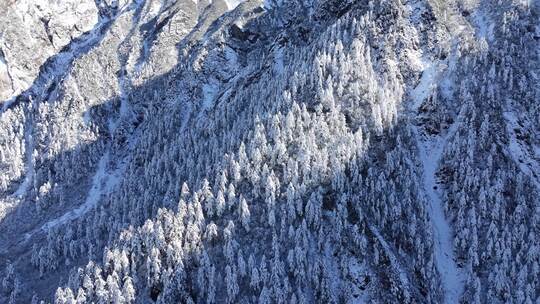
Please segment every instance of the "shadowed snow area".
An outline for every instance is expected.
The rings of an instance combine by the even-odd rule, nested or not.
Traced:
[[[540,82],[540,9],[538,1],[436,0],[374,1],[366,0],[162,0],[0,1],[0,303],[514,303],[533,303],[540,298],[540,230]]]

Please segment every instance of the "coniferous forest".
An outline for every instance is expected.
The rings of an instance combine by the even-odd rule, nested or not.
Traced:
[[[64,0],[0,0],[0,303],[65,304],[100,303],[540,303],[540,18],[540,2],[535,0],[245,0]]]

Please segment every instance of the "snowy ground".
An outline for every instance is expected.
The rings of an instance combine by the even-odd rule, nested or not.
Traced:
[[[443,206],[438,191],[436,176],[437,169],[444,149],[448,141],[456,132],[459,121],[457,119],[444,136],[430,137],[424,136],[419,128],[416,125],[413,130],[416,138],[423,174],[422,179],[426,197],[430,204],[428,209],[433,228],[435,261],[437,269],[440,275],[445,294],[445,303],[458,303],[464,288],[465,275],[456,265],[453,249],[453,232],[450,224],[445,215]],[[423,73],[418,85],[413,91],[411,95],[413,99],[412,112],[417,113],[424,100],[429,96],[440,81],[440,74],[442,70],[439,62],[424,60],[424,66]]]
[[[97,170],[93,177],[91,187],[86,198],[84,203],[75,209],[71,210],[59,217],[51,220],[42,225],[41,227],[30,232],[25,235],[25,239],[27,240],[39,231],[45,232],[53,228],[75,219],[83,215],[95,207],[102,197],[103,196],[111,192],[118,184],[125,165],[113,170],[107,167],[111,160],[108,152],[100,158]]]
[[[233,10],[235,8],[244,1],[242,0],[225,0],[225,4],[226,3],[229,10]]]
[[[25,142],[26,142],[24,154],[25,156],[25,174],[23,182],[19,186],[13,195],[18,198],[23,197],[27,190],[33,178],[34,168],[34,159],[32,153],[34,150],[34,140],[32,134],[32,128],[28,128],[31,124],[31,122],[27,122],[25,129]]]
[[[446,218],[440,197],[437,191],[437,183],[435,175],[443,149],[448,139],[453,134],[449,131],[447,136],[434,141],[425,141],[419,140],[418,145],[420,152],[420,158],[423,168],[423,185],[430,204],[429,211],[434,231],[434,242],[435,260],[437,268],[440,274],[443,286],[445,290],[445,303],[458,303],[459,298],[463,291],[465,277],[460,269],[456,266],[453,250],[453,232],[449,222]]]

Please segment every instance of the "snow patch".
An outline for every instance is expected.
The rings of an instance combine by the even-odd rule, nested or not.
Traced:
[[[277,74],[282,74],[284,70],[284,58],[283,49],[281,48],[279,48],[274,51],[274,72]]]
[[[224,0],[228,8],[228,10],[232,10],[236,8],[237,6],[243,2],[243,0]]]
[[[25,163],[25,176],[23,181],[16,190],[13,195],[19,198],[23,197],[26,193],[33,179],[34,171],[34,159],[33,155],[34,145],[34,140],[32,134],[32,129],[28,130],[25,126],[25,141],[26,145],[24,145],[25,149],[23,152],[26,158]]]
[[[234,66],[236,66],[238,62],[238,55],[232,48],[227,46],[224,50],[225,56],[229,65]]]
[[[369,303],[369,293],[367,289],[369,285],[369,281],[365,280],[370,278],[367,275],[367,269],[365,264],[365,260],[361,265],[356,258],[349,258],[349,265],[348,274],[351,279],[350,287],[351,293],[351,298],[346,303],[351,304]]]
[[[208,83],[203,85],[202,89],[203,95],[203,107],[206,109],[210,108],[213,104],[216,96],[219,90],[219,88],[217,84],[213,83]]]
[[[491,41],[495,38],[493,33],[494,29],[494,25],[491,21],[490,23],[488,16],[481,10],[479,10],[474,14],[473,19],[475,26],[475,30],[477,37],[486,39],[487,41]]]
[[[434,62],[423,59],[419,59],[416,64],[422,67],[422,75],[418,84],[411,93],[413,97],[413,103],[412,107],[415,109],[419,108],[425,99],[427,99],[432,92],[435,87],[436,80],[439,70]]]

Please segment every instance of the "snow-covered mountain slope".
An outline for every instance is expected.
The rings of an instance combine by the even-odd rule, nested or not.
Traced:
[[[540,128],[535,122],[540,120],[540,3],[532,1],[438,0],[371,1],[325,0],[235,1],[149,0],[95,1],[0,1],[0,100],[0,303],[330,303],[534,303],[540,299]]]
[[[77,1],[70,0],[66,1],[24,0],[20,1],[0,1],[0,8],[2,12],[2,21],[0,21],[0,57],[2,64],[0,79],[0,99],[3,101],[15,96],[28,88],[34,80],[45,61],[57,53],[74,39],[95,26],[99,19],[99,9],[94,2],[89,0]]]

